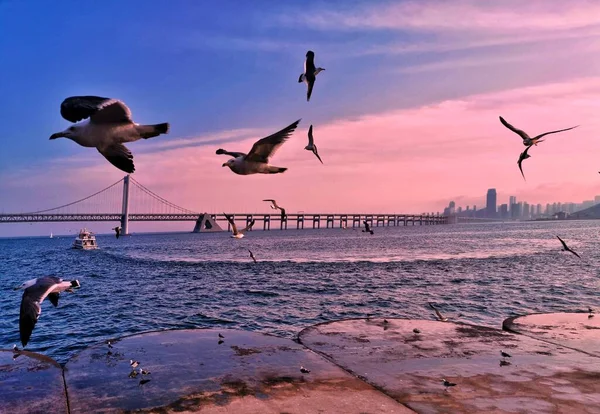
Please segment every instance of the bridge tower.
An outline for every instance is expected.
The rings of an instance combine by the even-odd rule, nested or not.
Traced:
[[[130,176],[129,174],[123,178],[123,193],[122,206],[121,227],[121,234],[128,235],[129,207],[129,190]]]

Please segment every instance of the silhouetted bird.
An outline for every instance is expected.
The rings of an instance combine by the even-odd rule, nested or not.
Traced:
[[[314,52],[309,50],[306,54],[306,57],[304,67],[304,72],[299,77],[298,82],[300,83],[305,82],[307,85],[307,103],[310,99],[316,78],[316,77],[320,72],[326,70],[320,67],[316,68],[314,62]]]
[[[314,126],[310,125],[308,133],[308,144],[304,149],[312,152],[318,159],[323,165],[323,162],[320,157],[317,148],[315,143],[314,145],[314,140],[312,130],[313,132],[313,127]]]
[[[550,134],[566,131],[576,128],[577,126],[572,127],[564,129],[547,132],[536,136],[532,139],[528,134],[521,130],[516,128],[510,124],[506,121],[500,116],[499,118],[502,124],[507,128],[519,135],[523,140],[523,145],[527,146],[536,145],[544,140],[539,140],[544,136]]]
[[[363,222],[365,226],[365,230],[362,230],[362,232],[370,233],[372,235],[374,234],[373,229],[372,231],[369,224],[365,219]]]
[[[558,236],[556,236],[560,241],[562,243],[563,247],[561,250],[562,251],[566,251],[570,252],[579,258],[580,258],[579,254],[578,254],[574,251],[570,249],[564,241]]]
[[[526,180],[522,169],[522,162],[526,159],[531,158],[532,157],[528,154],[528,150],[532,147],[531,146],[530,144],[520,155],[517,163],[519,168],[519,169],[521,172],[524,179],[525,180]]]

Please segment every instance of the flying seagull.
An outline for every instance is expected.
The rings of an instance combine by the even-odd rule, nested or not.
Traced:
[[[305,373],[309,373],[312,372],[308,369],[302,366],[301,365],[300,370],[301,372],[307,374]]]
[[[41,313],[41,305],[46,296],[55,307],[58,307],[59,293],[63,291],[73,292],[72,288],[80,288],[79,280],[64,281],[60,278],[55,276],[46,276],[25,282],[14,290],[25,289],[21,301],[19,322],[20,338],[24,348],[27,344]]]
[[[439,321],[445,322],[448,321],[448,318],[443,316],[437,308],[431,303],[429,303],[429,305],[435,312]]]
[[[533,145],[529,145],[520,155],[517,163],[520,170],[525,181],[525,179],[524,174],[522,168],[522,162],[526,159],[531,158],[531,157],[528,153],[528,151],[531,147]]]
[[[120,236],[121,231],[121,227],[118,226],[112,229],[113,230],[115,231],[115,233],[117,240]]]
[[[502,357],[505,358],[509,358],[513,357],[509,354],[501,350],[500,352]]]
[[[225,213],[223,213],[230,224],[232,229],[232,233],[231,237],[236,238],[243,238],[245,234],[242,234],[250,229],[251,229],[255,222],[255,220],[253,220],[243,229],[239,231],[238,231],[234,221],[233,218]]]
[[[254,262],[255,263],[257,263],[257,261],[253,253],[249,248],[248,250],[250,254],[250,256]]]
[[[271,206],[269,206],[273,209],[279,209],[281,212],[281,220],[283,221],[286,215],[286,213],[285,209],[277,204],[276,200],[272,199],[265,199],[262,201],[271,202]]]
[[[169,123],[164,123],[152,125],[140,125],[133,122],[131,118],[131,111],[121,100],[94,96],[73,96],[65,99],[61,105],[61,114],[63,118],[75,124],[63,131],[50,135],[51,140],[61,137],[68,138],[85,147],[94,147],[112,164],[124,172],[131,173],[135,171],[132,154],[123,144],[129,142],[155,137],[169,132]],[[78,122],[88,118],[89,120]]]
[[[536,145],[540,142],[543,142],[543,140],[539,140],[544,136],[550,134],[566,131],[576,128],[577,126],[572,127],[564,129],[547,132],[536,136],[532,138],[525,132],[515,127],[510,124],[500,116],[499,118],[502,124],[507,128],[519,135],[523,140],[523,144],[526,146]]]
[[[570,252],[579,258],[581,258],[575,251],[571,250],[563,240],[558,236],[556,236],[560,241],[561,242],[563,247],[561,250],[562,251],[566,251]]]
[[[448,390],[448,387],[452,387],[457,385],[456,383],[452,383],[452,382],[445,380],[447,379],[442,379],[442,382],[444,386],[446,391]]]
[[[216,152],[218,154],[239,155],[222,164],[223,167],[228,167],[235,173],[241,175],[258,174],[256,173],[267,174],[271,174],[282,173],[288,169],[286,168],[269,165],[269,160],[290,136],[298,125],[300,119],[283,129],[254,143],[253,147],[248,154],[243,155],[243,153],[227,152],[221,149]]]
[[[310,151],[312,151],[314,155],[318,158],[321,163],[323,164],[323,162],[320,157],[316,146],[314,143],[313,132],[312,134],[313,129],[313,125],[310,125],[308,133],[308,145],[303,149]]]
[[[307,85],[307,103],[310,99],[316,78],[317,74],[326,69],[320,67],[316,68],[314,62],[314,52],[309,50],[306,54],[306,58],[304,66],[304,72],[300,76],[298,80],[299,83],[305,82]]]
[[[365,226],[365,230],[362,230],[362,232],[370,233],[372,235],[374,234],[373,229],[372,231],[369,224],[365,219],[363,222]]]

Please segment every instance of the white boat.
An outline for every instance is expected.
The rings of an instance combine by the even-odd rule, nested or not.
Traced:
[[[82,250],[96,249],[98,248],[94,234],[85,228],[80,230],[78,237],[74,241],[72,247],[76,249],[84,249]]]

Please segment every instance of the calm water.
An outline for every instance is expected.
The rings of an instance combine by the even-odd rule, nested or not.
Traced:
[[[240,328],[291,337],[308,325],[342,318],[374,316],[433,318],[427,302],[434,302],[449,316],[463,314],[458,320],[498,327],[504,318],[520,313],[581,310],[600,305],[598,268],[600,263],[598,240],[600,221],[530,223],[376,228],[373,237],[355,230],[253,231],[239,241],[224,234],[183,234],[137,235],[117,239],[113,236],[98,236],[99,251],[77,251],[69,248],[75,236],[37,239],[0,239],[0,347],[9,348],[19,343],[18,318],[21,293],[11,289],[29,279],[49,274],[79,279],[82,287],[73,294],[63,293],[58,309],[45,300],[42,312],[27,349],[44,353],[62,362],[86,346],[111,338],[144,331],[171,328],[212,327]],[[561,251],[557,233],[582,255],[583,261]],[[254,264],[249,260],[247,248],[252,249],[260,263]]]

